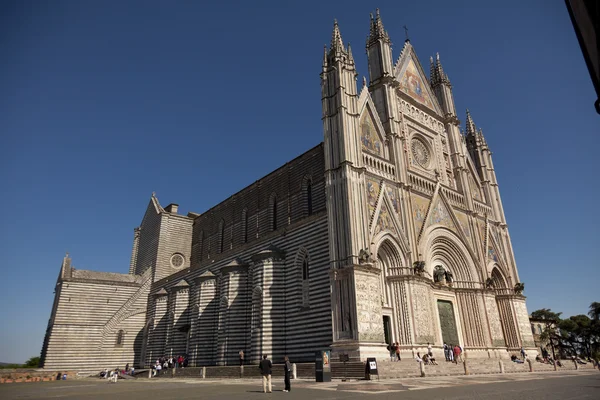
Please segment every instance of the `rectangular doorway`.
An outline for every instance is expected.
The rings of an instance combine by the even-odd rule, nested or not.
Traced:
[[[392,337],[392,331],[391,320],[390,316],[384,315],[383,318],[384,333],[385,343],[389,345],[390,343],[391,345]]]
[[[443,342],[449,345],[455,345],[459,344],[458,332],[457,329],[455,315],[453,305],[451,301],[437,300],[438,310]]]

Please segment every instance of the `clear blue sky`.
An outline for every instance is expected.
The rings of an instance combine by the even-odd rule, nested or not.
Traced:
[[[429,57],[438,52],[453,84],[456,103],[464,122],[464,109],[469,107],[476,124],[483,128],[494,158],[521,279],[525,282],[529,311],[545,307],[570,315],[585,313],[591,301],[598,301],[599,234],[598,189],[600,118],[593,110],[595,93],[563,1],[428,1],[308,1],[204,2],[130,1],[112,2],[72,1],[7,1],[0,5],[0,132],[3,140],[0,149],[0,205],[5,212],[0,225],[0,261],[3,301],[0,311],[0,361],[21,362],[39,354],[52,304],[54,286],[64,252],[69,250],[76,268],[127,273],[134,227],[138,226],[153,190],[163,204],[178,202],[182,211],[203,211],[322,141],[319,75],[323,44],[330,41],[333,18],[338,19],[344,41],[352,44],[360,75],[368,74],[364,46],[369,27],[369,13],[379,6],[385,26],[393,40],[396,59],[404,41],[404,24],[426,71]]]

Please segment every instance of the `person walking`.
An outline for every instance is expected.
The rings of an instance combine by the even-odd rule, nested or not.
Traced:
[[[242,366],[243,366],[244,362],[244,352],[245,351],[241,350],[239,352],[239,365]]]
[[[271,379],[272,371],[272,365],[271,361],[267,358],[267,354],[264,354],[262,359],[259,364],[259,368],[261,372],[263,384],[263,393],[271,393],[272,391]],[[266,390],[268,385],[268,391]]]
[[[395,349],[397,361],[401,361],[400,351],[400,347],[398,342],[396,342]]]
[[[461,350],[459,346],[460,345],[456,345],[453,350],[454,356],[454,361],[456,365],[458,362],[462,362],[461,355]]]
[[[290,378],[292,367],[292,366],[287,355],[284,358],[284,381],[285,387],[283,391],[286,392],[290,392],[291,390],[291,385]]]
[[[444,349],[444,353],[446,361],[450,361],[449,351],[449,347],[448,347],[447,343],[444,343],[443,347]]]

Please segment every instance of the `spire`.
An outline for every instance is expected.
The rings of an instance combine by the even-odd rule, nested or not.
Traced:
[[[379,39],[388,43],[391,43],[389,36],[384,27],[380,15],[379,9],[376,9],[376,15],[374,20],[372,13],[371,16],[370,34],[367,43],[367,47],[368,47],[375,42],[377,42]]]
[[[324,68],[328,65],[327,56],[327,45],[324,45],[324,49],[323,62],[323,68]]]
[[[338,24],[337,19],[334,19],[334,27],[333,29],[330,49],[331,52],[345,52],[345,50],[342,39]]]
[[[469,110],[467,108],[466,113],[466,135],[469,136],[471,135],[476,136],[477,132],[476,127],[470,114]]]

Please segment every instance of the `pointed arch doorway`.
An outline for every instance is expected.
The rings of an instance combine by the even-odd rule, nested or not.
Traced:
[[[382,241],[377,250],[377,265],[381,271],[380,276],[380,292],[382,308],[382,320],[385,343],[389,345],[396,342],[401,342],[398,337],[397,332],[397,327],[398,321],[396,321],[394,309],[397,295],[394,291],[393,285],[388,278],[395,275],[400,275],[403,264],[399,249],[388,237]]]

